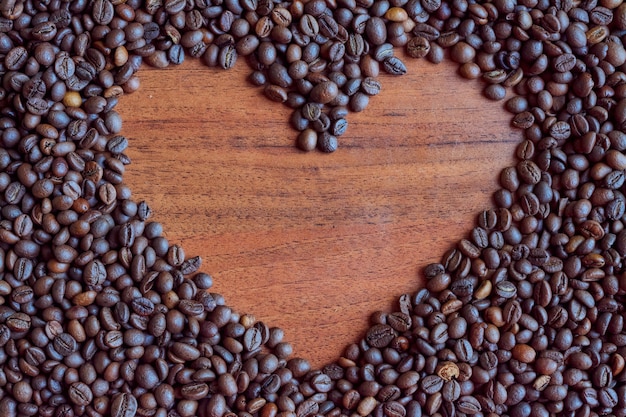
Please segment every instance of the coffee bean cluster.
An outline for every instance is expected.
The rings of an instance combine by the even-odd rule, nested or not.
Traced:
[[[626,5],[617,0],[495,0],[489,3],[463,0],[321,0],[278,2],[271,0],[44,0],[1,0],[0,11],[0,411],[2,417],[146,416],[167,417],[552,417],[626,417],[625,229],[626,109]],[[129,159],[120,115],[114,109],[120,97],[139,88],[138,70],[143,62],[156,67],[182,63],[187,55],[228,70],[241,58],[251,67],[250,82],[263,88],[266,97],[294,108],[290,124],[300,132],[296,144],[305,150],[335,151],[350,111],[362,111],[381,88],[380,71],[402,76],[406,56],[440,62],[447,56],[458,64],[461,77],[483,80],[485,97],[504,102],[525,139],[516,147],[517,164],[502,171],[492,207],[480,213],[470,234],[424,271],[426,288],[400,297],[395,311],[373,313],[369,330],[334,362],[315,371],[305,359],[295,357],[281,330],[230,309],[221,295],[210,291],[213,278],[200,270],[201,258],[186,256],[182,246],[169,243],[146,202],[135,202],[123,178]]]

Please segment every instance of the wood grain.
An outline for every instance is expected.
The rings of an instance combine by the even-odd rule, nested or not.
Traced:
[[[500,169],[511,164],[515,146],[522,134],[509,127],[510,116],[499,103],[489,102],[480,95],[480,83],[461,80],[451,62],[436,66],[424,61],[409,61],[409,74],[402,77],[381,76],[383,91],[362,114],[350,114],[348,134],[340,138],[340,149],[333,154],[305,153],[293,147],[296,133],[288,126],[289,109],[265,99],[261,91],[244,81],[249,71],[243,62],[230,71],[209,69],[194,61],[166,70],[141,69],[141,90],[122,99],[118,108],[124,119],[123,133],[132,140],[128,153],[133,162],[125,174],[136,199],[148,201],[171,243],[182,243],[188,256],[202,255],[202,269],[214,275],[215,287],[237,311],[251,313],[269,325],[282,327],[297,354],[306,357],[315,365],[322,365],[338,356],[346,344],[357,340],[366,328],[369,315],[376,310],[390,310],[399,294],[415,291],[422,284],[421,269],[428,263],[439,261],[443,253],[470,230],[479,211],[490,206]]]

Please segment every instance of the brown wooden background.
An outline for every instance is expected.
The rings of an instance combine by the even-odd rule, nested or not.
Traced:
[[[469,232],[479,211],[489,206],[500,169],[509,165],[522,133],[509,128],[510,116],[501,105],[482,98],[479,83],[462,80],[451,63],[433,65],[425,61],[408,61],[409,74],[402,77],[382,76],[383,92],[371,100],[366,112],[349,115],[350,126],[335,154],[303,153],[294,147],[295,133],[288,125],[289,109],[265,99],[260,90],[244,81],[249,71],[242,61],[231,71],[209,69],[192,60],[179,67],[164,70],[142,69],[140,91],[123,98],[118,108],[125,122],[123,133],[132,140],[128,153],[134,161],[125,174],[137,200],[147,199],[171,242],[181,242],[187,254],[203,256],[203,270],[214,275],[214,290],[221,293],[238,311],[251,313],[271,326],[283,327],[296,352],[320,366],[338,356],[346,344],[356,340],[366,328],[369,315],[376,310],[389,310],[399,294],[416,291],[422,281],[421,268],[440,259],[444,251]]]

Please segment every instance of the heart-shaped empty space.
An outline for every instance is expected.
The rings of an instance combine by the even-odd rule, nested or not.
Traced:
[[[436,66],[424,61],[407,61],[409,73],[402,77],[380,76],[384,88],[363,113],[348,115],[350,125],[335,154],[305,153],[294,147],[295,132],[288,125],[289,109],[266,99],[261,91],[245,82],[250,69],[242,62],[230,71],[208,69],[196,61],[164,70],[141,70],[141,91],[123,98],[118,108],[125,122],[123,132],[130,140],[129,155],[133,162],[125,177],[137,200],[147,200],[171,243],[182,243],[187,256],[202,255],[202,270],[213,274],[215,287],[237,311],[249,313],[271,326],[282,326],[296,353],[319,366],[339,356],[346,344],[356,341],[366,328],[370,313],[390,309],[400,293],[413,292],[424,283],[420,271],[428,263],[439,261],[444,252],[470,231],[480,210],[490,207],[500,169],[511,164],[515,145],[522,135],[510,127],[510,115],[497,103],[488,102],[480,93],[481,83],[461,80],[451,62]]]

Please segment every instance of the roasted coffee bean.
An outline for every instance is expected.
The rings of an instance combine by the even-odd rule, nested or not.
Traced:
[[[392,56],[383,61],[383,68],[388,74],[395,75],[403,75],[408,71],[405,65],[398,57]]]
[[[453,402],[459,399],[461,392],[461,388],[459,382],[456,380],[451,380],[446,382],[445,382],[442,388],[442,396],[445,401]]]
[[[439,365],[436,370],[437,375],[445,381],[450,381],[459,377],[460,371],[458,366],[454,362],[447,361]]]
[[[387,324],[395,330],[401,333],[407,331],[411,328],[412,322],[410,315],[404,313],[398,312],[394,312],[387,316]]]
[[[171,350],[172,354],[181,359],[185,361],[189,361],[197,359],[200,355],[198,349],[191,345],[179,342],[175,342],[172,346]]]
[[[392,341],[396,334],[392,327],[387,325],[381,324],[373,327],[368,331],[366,338],[367,342],[372,346],[378,348],[382,348],[387,346]]]
[[[338,144],[336,136],[330,134],[329,132],[324,131],[318,135],[318,139],[317,144],[318,148],[323,152],[330,153],[336,151]]]
[[[111,415],[117,417],[128,417],[135,416],[137,412],[138,405],[137,400],[134,396],[126,393],[120,393],[113,396],[111,403]]]
[[[461,412],[469,415],[473,415],[479,413],[482,409],[481,405],[475,397],[466,395],[467,396],[461,396],[457,401],[457,409]]]
[[[132,300],[131,305],[133,311],[138,314],[142,316],[148,316],[154,312],[154,304],[148,299],[144,297],[139,297]]]
[[[114,14],[114,6],[110,1],[106,0],[98,0],[94,2],[92,12],[92,16],[95,22],[102,25],[106,25],[110,23],[113,18]]]
[[[429,375],[421,380],[420,385],[421,389],[427,394],[433,394],[441,391],[443,387],[444,383],[443,379],[436,375]]]
[[[77,350],[77,343],[75,339],[70,334],[66,333],[61,333],[54,338],[53,343],[55,350],[60,354],[65,357],[70,355]]]
[[[335,136],[340,136],[346,133],[347,128],[348,124],[347,120],[343,118],[339,118],[339,119],[333,121],[331,125],[331,134]]]
[[[258,328],[252,327],[247,330],[244,334],[244,348],[249,351],[254,351],[258,349],[261,345],[263,341],[262,335]]]
[[[85,383],[81,382],[76,382],[71,384],[68,390],[69,400],[70,398],[71,402],[79,406],[86,406],[90,404],[93,399],[93,394],[90,388]]]
[[[310,93],[311,99],[315,102],[323,104],[326,104],[330,102],[336,97],[339,92],[338,86],[334,82],[330,81],[323,81],[315,86]]]
[[[237,60],[238,56],[236,48],[234,45],[226,45],[220,49],[219,54],[217,60],[218,65],[222,67],[223,69],[227,69],[232,68],[235,64]]]
[[[430,51],[430,42],[427,38],[420,36],[415,36],[409,40],[406,46],[406,50],[409,56],[416,58],[423,58],[427,56]]]
[[[387,36],[387,32],[386,27],[384,22],[381,18],[374,16],[367,20],[365,27],[365,33],[368,40],[374,45],[381,45],[385,43]]]
[[[10,315],[6,318],[6,327],[11,331],[18,332],[24,332],[29,330],[31,325],[31,317],[27,314],[17,312],[19,313],[14,313]]]
[[[381,92],[381,83],[377,80],[376,79],[371,77],[366,77],[368,78],[363,79],[360,86],[362,91],[371,96],[376,95]]]

